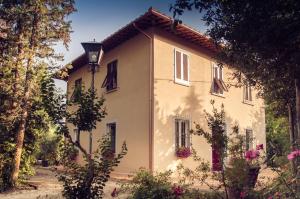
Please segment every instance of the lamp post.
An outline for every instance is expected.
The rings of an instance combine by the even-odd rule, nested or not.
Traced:
[[[103,55],[102,44],[94,40],[93,42],[85,42],[81,43],[85,51],[86,55],[88,59],[88,64],[90,65],[92,74],[91,87],[92,92],[95,96],[95,92],[94,83],[96,67],[98,67],[101,59]],[[90,131],[89,134],[89,152],[91,155],[92,151],[92,131]]]

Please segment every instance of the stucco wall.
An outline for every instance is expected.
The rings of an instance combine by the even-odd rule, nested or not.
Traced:
[[[230,87],[229,92],[225,92],[224,97],[216,96],[211,94],[212,76],[212,58],[206,55],[201,48],[183,41],[168,33],[156,29],[154,41],[154,155],[154,170],[175,169],[179,162],[192,167],[196,164],[190,159],[180,160],[175,155],[175,127],[174,120],[176,117],[190,119],[192,128],[194,128],[193,122],[199,123],[202,127],[207,128],[203,110],[211,112],[212,108],[209,100],[215,100],[215,106],[219,109],[222,102],[225,107],[227,127],[228,132],[233,124],[238,124],[242,133],[245,133],[245,128],[251,128],[256,139],[254,143],[263,143],[265,147],[265,121],[263,100],[256,98],[255,92],[253,92],[253,105],[243,103],[243,88]],[[174,83],[174,48],[189,54],[190,70],[190,86],[181,85]],[[200,156],[211,162],[211,147],[204,139],[197,136],[192,136],[192,144]],[[227,84],[230,71],[228,68],[224,68],[224,79]]]
[[[99,69],[95,75],[95,86],[98,96],[103,95],[106,100],[105,105],[108,114],[103,121],[97,124],[97,129],[93,131],[93,151],[97,146],[97,140],[107,131],[106,124],[112,122],[116,122],[117,126],[116,139],[117,151],[119,151],[124,140],[128,148],[128,154],[121,161],[120,167],[116,168],[116,172],[123,173],[128,173],[136,170],[141,167],[149,168],[149,72],[150,40],[143,35],[139,34],[120,45],[109,52],[104,52],[103,60]],[[116,59],[118,60],[118,90],[108,93],[101,86],[107,72],[107,64]],[[75,80],[81,77],[86,89],[90,86],[91,78],[91,74],[86,65],[70,75],[68,82],[69,97],[73,89]],[[87,150],[89,145],[89,133],[83,132],[81,136],[81,143]],[[73,128],[70,124],[71,133],[73,133]]]

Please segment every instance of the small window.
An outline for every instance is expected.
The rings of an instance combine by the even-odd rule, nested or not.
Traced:
[[[79,137],[79,133],[77,128],[73,130],[74,134],[74,142],[79,142],[80,141]]]
[[[107,65],[107,74],[105,79],[103,83],[102,84],[102,88],[106,88],[106,92],[107,91],[115,90],[117,87],[117,60],[116,60],[112,62]]]
[[[214,94],[223,95],[224,91],[228,91],[227,87],[224,82],[223,79],[223,67],[221,66],[216,65],[218,64],[213,64],[213,72],[212,70],[213,76],[213,80],[212,91]]]
[[[175,143],[176,149],[180,148],[181,147],[190,147],[190,143],[189,120],[175,119]]]
[[[245,132],[246,136],[245,134],[246,140],[245,142],[246,146],[246,150],[251,150],[253,147],[253,131],[250,129],[246,129],[246,134]]]
[[[178,83],[188,85],[189,83],[189,59],[188,55],[182,52],[175,50],[174,57],[175,62],[174,66],[175,65],[174,69],[175,73],[175,82]]]
[[[252,100],[252,90],[250,85],[249,84],[248,82],[244,87],[244,101],[251,102]]]
[[[75,81],[74,90],[72,95],[71,96],[71,101],[76,102],[78,102],[80,95],[81,97],[82,87],[82,80],[81,78],[76,80]]]
[[[108,133],[110,137],[109,136],[111,144],[111,149],[115,154],[116,148],[116,123],[111,123],[107,124],[108,129]]]

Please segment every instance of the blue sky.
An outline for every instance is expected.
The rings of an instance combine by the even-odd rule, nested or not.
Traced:
[[[150,6],[169,16],[173,16],[169,9],[170,5],[176,1],[174,0],[76,0],[76,5],[77,11],[68,17],[72,22],[73,33],[71,35],[71,41],[69,45],[69,50],[67,50],[61,45],[57,45],[55,48],[56,52],[63,54],[64,58],[63,65],[70,62],[84,52],[80,43],[86,41],[92,41],[94,38],[97,41],[101,41],[116,31],[147,11]],[[201,15],[196,11],[187,11],[180,17],[184,23],[202,32],[206,31],[201,19]],[[57,81],[58,86],[65,90],[65,85],[63,82]]]

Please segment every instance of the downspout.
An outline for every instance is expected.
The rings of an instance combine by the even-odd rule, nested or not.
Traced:
[[[153,44],[154,42],[152,37],[142,30],[134,23],[133,24],[134,28],[136,28],[139,32],[145,36],[150,39],[150,52],[149,61],[150,65],[149,76],[149,117],[150,122],[149,120],[149,169],[152,173],[153,171],[153,153],[154,149],[153,140],[154,133],[153,132],[154,127],[153,120],[153,115],[154,117],[153,110],[154,105],[153,100],[154,92],[153,88],[154,72],[153,73],[154,67],[154,55],[153,57],[154,51]]]

